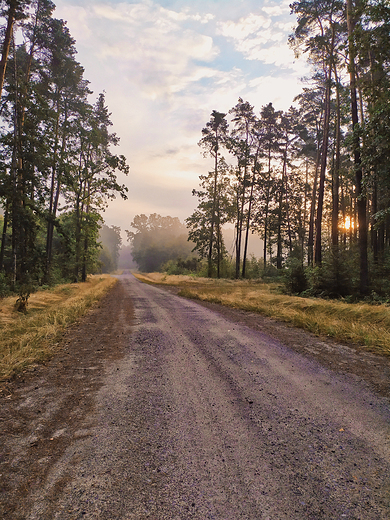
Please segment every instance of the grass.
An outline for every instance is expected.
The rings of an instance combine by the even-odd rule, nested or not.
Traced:
[[[234,308],[241,309],[262,314],[312,332],[317,335],[331,337],[339,341],[355,344],[379,355],[390,356],[390,307],[386,305],[372,305],[364,303],[357,303],[351,304],[336,300],[325,300],[317,298],[303,298],[279,294],[277,284],[268,284],[257,281],[216,280],[153,273],[149,274],[135,275],[141,280],[148,283],[176,285],[181,288],[180,295],[194,299],[217,303]]]
[[[28,301],[27,313],[23,314],[15,310],[16,296],[0,299],[0,381],[8,380],[15,374],[22,371],[27,367],[48,360],[54,353],[58,344],[58,340],[65,328],[84,315],[93,304],[97,301],[116,283],[116,279],[106,275],[91,276],[86,283],[60,285],[52,289],[39,291],[31,295]]]

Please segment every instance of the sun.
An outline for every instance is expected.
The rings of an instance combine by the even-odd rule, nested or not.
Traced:
[[[346,216],[344,224],[344,229],[348,231],[348,230],[353,229],[354,229],[354,223],[349,216]]]

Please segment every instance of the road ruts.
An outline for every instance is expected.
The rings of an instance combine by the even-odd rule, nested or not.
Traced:
[[[118,277],[135,306],[135,322],[126,336],[126,357],[107,363],[103,385],[96,396],[95,412],[85,419],[84,431],[73,439],[61,460],[53,466],[45,484],[35,498],[27,520],[73,520],[80,519],[121,520],[165,519],[272,520],[343,520],[384,520],[390,518],[390,446],[390,412],[388,400],[374,396],[363,383],[334,373],[295,353],[263,334],[225,319],[219,314],[155,287],[139,283],[132,275]]]

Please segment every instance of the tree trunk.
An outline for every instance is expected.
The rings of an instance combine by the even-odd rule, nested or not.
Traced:
[[[3,90],[7,62],[8,61],[9,51],[12,39],[17,3],[17,0],[11,0],[8,12],[7,21],[7,25],[5,33],[2,51],[2,55],[0,63],[0,98]]]
[[[360,145],[358,130],[359,125],[357,96],[355,66],[355,57],[356,53],[353,39],[353,35],[355,22],[353,18],[353,9],[352,0],[347,0],[347,23],[349,42],[349,66],[352,122],[353,130],[353,152],[355,168],[355,179],[359,233],[360,273],[360,291],[362,295],[367,294],[369,285],[367,248],[368,244],[367,204],[363,186],[363,174],[361,162]]]
[[[253,196],[255,179],[258,162],[259,146],[256,152],[253,168],[253,172],[251,182],[251,187],[249,201],[247,218],[246,229],[244,248],[243,262],[242,273],[242,277],[245,278],[246,276],[246,263],[248,246],[249,236],[250,224],[251,214],[253,202]]]
[[[280,189],[278,205],[278,215],[277,238],[277,256],[276,260],[278,265],[276,265],[277,269],[282,269],[282,234],[281,232],[283,215],[284,183],[285,171],[286,167],[287,153],[285,149],[283,160],[282,177],[280,185]]]
[[[378,264],[379,260],[378,237],[378,231],[375,227],[375,222],[373,218],[371,229],[371,238],[372,242],[373,254],[375,264]],[[375,174],[373,182],[374,181],[372,197],[372,212],[374,216],[378,210],[378,200],[377,179]]]
[[[318,178],[320,159],[320,150],[318,147],[315,168],[311,201],[310,214],[309,222],[308,243],[308,266],[312,266],[314,261],[314,236],[315,220],[316,208],[317,192]]]
[[[302,228],[301,237],[300,235],[301,245],[300,243],[301,249],[301,255],[302,261],[303,263],[304,255],[304,250],[305,236],[307,220],[307,208],[308,190],[308,186],[309,168],[308,159],[306,159],[305,185],[304,200],[304,209],[301,230]]]
[[[316,231],[315,241],[314,262],[317,265],[321,265],[322,261],[322,221],[324,197],[325,178],[326,174],[327,160],[329,134],[330,112],[331,79],[332,68],[330,63],[326,76],[325,75],[326,87],[324,113],[324,126],[322,148],[321,153],[320,176],[317,211],[315,227]],[[334,39],[334,29],[333,27],[333,41]],[[333,51],[333,42],[332,44],[332,53]]]
[[[245,171],[244,174],[244,178],[241,187],[239,183],[239,190],[242,186],[242,195],[238,190],[237,197],[237,225],[236,248],[236,266],[235,277],[237,280],[240,276],[241,255],[242,239],[242,235],[244,215],[245,193]]]
[[[270,195],[270,191],[271,169],[271,146],[269,146],[268,151],[268,175],[266,193],[266,201],[264,213],[265,213],[264,220],[264,233],[263,256],[263,263],[265,269],[267,262],[267,247],[268,225],[269,203]]]
[[[335,153],[335,161],[333,171],[332,194],[332,245],[335,250],[338,250],[339,240],[339,231],[338,227],[339,211],[339,183],[340,161],[341,133],[341,117],[340,94],[340,87],[336,70],[334,67],[336,82],[336,108],[337,112],[336,125],[336,131],[335,144],[336,148]]]
[[[213,202],[211,219],[210,230],[209,246],[208,257],[208,277],[212,278],[212,253],[214,237],[215,218],[216,210],[217,187],[218,183],[218,139],[217,141],[215,155],[214,179],[213,194]]]
[[[4,265],[4,257],[6,241],[6,235],[8,224],[8,211],[9,203],[8,198],[6,204],[5,208],[3,224],[2,236],[0,252],[0,272],[3,271]]]

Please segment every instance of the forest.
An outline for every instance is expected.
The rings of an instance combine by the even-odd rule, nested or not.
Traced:
[[[223,238],[223,225],[233,224],[235,229],[234,278],[248,278],[248,236],[255,232],[263,241],[262,272],[285,271],[287,286],[291,292],[329,296],[348,296],[386,298],[390,296],[390,33],[390,6],[387,0],[359,1],[303,0],[295,2],[290,6],[298,21],[289,42],[297,55],[305,55],[311,64],[312,75],[305,79],[304,87],[288,111],[279,111],[270,103],[261,107],[258,114],[250,103],[240,98],[237,104],[225,113],[214,110],[204,128],[199,145],[214,167],[200,178],[200,186],[192,191],[198,200],[198,207],[186,221],[196,251],[207,263],[207,276],[227,276],[229,260]]]
[[[2,0],[0,4],[2,23],[1,34],[0,87],[1,102],[0,111],[0,210],[0,296],[12,291],[27,294],[34,287],[66,281],[85,281],[88,274],[99,269],[99,263],[101,233],[111,235],[104,228],[101,214],[109,201],[117,196],[126,198],[127,187],[118,183],[117,172],[128,173],[129,169],[125,157],[111,151],[120,140],[110,129],[112,124],[104,93],[100,93],[91,104],[92,92],[84,75],[84,69],[75,59],[76,52],[75,43],[64,21],[53,17],[55,6],[50,0]],[[118,229],[111,228],[112,252],[104,260],[114,266],[117,261]]]
[[[240,97],[236,105],[225,112],[213,110],[202,131],[199,146],[212,167],[192,192],[199,202],[195,211],[186,219],[186,228],[176,218],[137,214],[128,233],[134,259],[142,270],[165,269],[174,272],[202,269],[207,276],[245,278],[258,274],[283,273],[289,292],[328,296],[353,296],[380,299],[390,298],[390,6],[387,0],[301,0],[290,5],[297,22],[289,43],[298,57],[305,55],[313,71],[288,111],[277,110],[271,103],[256,108]],[[118,196],[126,199],[127,187],[118,183],[117,172],[129,173],[126,158],[113,152],[120,139],[111,129],[110,113],[102,92],[91,102],[92,93],[82,65],[76,61],[76,45],[64,21],[53,18],[54,4],[49,0],[1,0],[0,5],[2,20],[0,74],[0,294],[63,281],[85,281],[88,273],[117,268],[121,241],[119,228],[103,226],[102,212],[110,200]],[[255,261],[248,253],[248,239],[253,233],[263,241],[263,257]],[[234,251],[228,253],[224,238],[225,226],[234,226]]]

